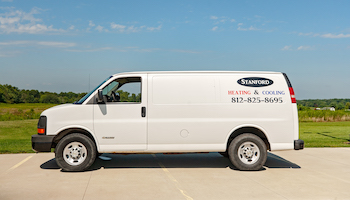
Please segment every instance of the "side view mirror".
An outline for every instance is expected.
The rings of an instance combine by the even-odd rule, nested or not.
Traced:
[[[104,102],[103,98],[102,89],[99,89],[98,92],[97,102],[99,103],[103,103]]]

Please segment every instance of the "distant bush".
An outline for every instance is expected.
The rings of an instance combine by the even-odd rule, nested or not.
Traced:
[[[350,121],[350,112],[348,112],[341,110],[332,111],[328,110],[314,110],[308,109],[306,110],[299,110],[298,114],[299,116],[299,121],[302,122],[326,122],[345,121]]]
[[[6,113],[0,115],[0,121],[8,121],[19,120],[34,119],[38,119],[40,117],[40,113],[35,113],[33,109],[31,109],[27,111],[24,112],[24,111],[20,109],[16,111],[11,113],[10,112],[6,112]]]

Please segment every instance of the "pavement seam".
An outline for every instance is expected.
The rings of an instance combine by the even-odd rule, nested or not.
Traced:
[[[163,164],[156,156],[157,155],[153,154],[152,155],[157,161],[159,166],[161,167],[163,171],[168,177],[175,185],[176,187],[184,197],[188,200],[193,200],[192,196],[191,198],[188,194],[186,194],[187,192],[180,187],[180,184],[175,178],[168,170]]]
[[[84,192],[82,200],[84,200],[86,193],[87,190],[92,176],[92,172],[90,172],[90,176],[87,184]]]

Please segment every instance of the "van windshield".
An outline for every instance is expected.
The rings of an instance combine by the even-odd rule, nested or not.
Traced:
[[[82,104],[91,94],[103,84],[113,76],[111,76],[106,79],[91,91],[83,97],[78,101],[73,104]]]

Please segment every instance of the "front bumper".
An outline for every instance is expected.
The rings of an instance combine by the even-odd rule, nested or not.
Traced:
[[[304,141],[299,139],[298,140],[294,140],[294,148],[295,150],[299,150],[304,149]]]
[[[52,143],[54,136],[48,135],[41,135],[35,134],[37,135],[32,135],[32,140],[31,138],[32,144],[32,149],[37,152],[51,152]]]

